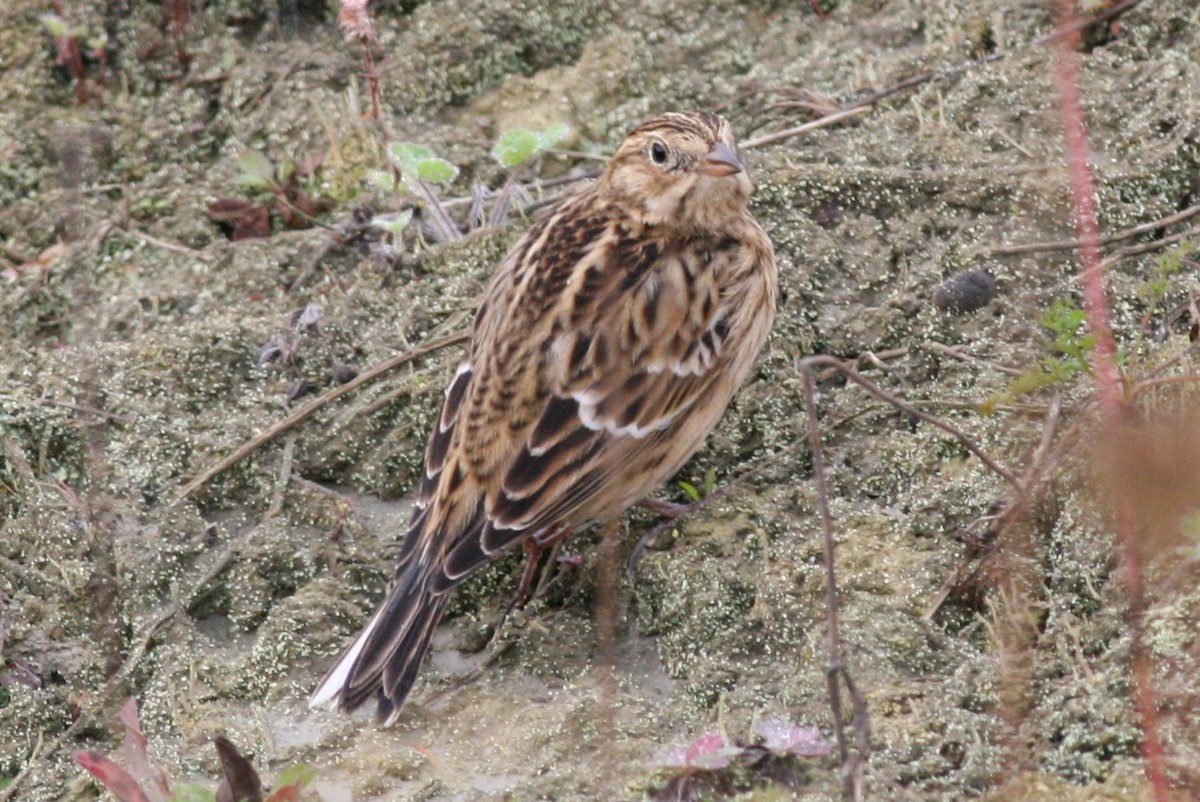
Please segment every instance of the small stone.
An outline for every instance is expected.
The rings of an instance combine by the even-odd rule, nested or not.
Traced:
[[[332,376],[335,384],[342,385],[352,380],[358,375],[358,371],[354,368],[344,363],[339,360],[335,360],[332,367]]]
[[[939,309],[954,313],[965,313],[977,310],[987,305],[996,296],[996,281],[988,272],[976,270],[956,274],[948,278],[933,292],[933,304]]]

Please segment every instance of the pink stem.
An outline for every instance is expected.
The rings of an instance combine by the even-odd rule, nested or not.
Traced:
[[[1088,158],[1089,146],[1079,87],[1079,29],[1074,26],[1075,0],[1059,0],[1059,25],[1064,34],[1056,38],[1057,64],[1056,71],[1065,141],[1065,151],[1074,206],[1085,310],[1094,343],[1090,353],[1097,397],[1106,428],[1119,426],[1124,402],[1122,378],[1115,360],[1116,349],[1106,298],[1105,275],[1100,253],[1094,178]],[[1156,695],[1152,685],[1150,660],[1142,638],[1144,591],[1137,550],[1137,533],[1129,509],[1119,509],[1117,516],[1117,531],[1121,552],[1121,564],[1129,595],[1132,669],[1135,703],[1141,722],[1143,737],[1141,746],[1147,779],[1157,802],[1167,802],[1169,797],[1159,725]]]

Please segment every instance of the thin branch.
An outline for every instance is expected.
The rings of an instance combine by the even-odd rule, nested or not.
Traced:
[[[1105,267],[1118,260],[1126,257],[1159,250],[1168,246],[1182,241],[1200,238],[1200,228],[1193,228],[1182,232],[1145,243],[1123,247],[1114,255],[1105,260]]]
[[[960,345],[952,346],[931,340],[927,345],[930,349],[949,357],[968,363],[984,365],[1006,375],[1015,376],[1022,375],[1022,371],[999,364],[993,363],[962,350],[965,346]]]
[[[1020,489],[1021,483],[1013,473],[996,462],[990,457],[970,438],[954,425],[943,419],[924,412],[862,377],[852,365],[835,357],[823,355],[816,355],[800,359],[800,366],[804,368],[810,365],[825,365],[837,368],[841,373],[876,397],[910,415],[937,427],[953,436],[988,468],[1015,488]]]
[[[1102,237],[1098,241],[1101,246],[1118,242],[1144,234],[1184,221],[1200,213],[1200,203],[1181,211],[1160,219],[1138,225],[1120,232]],[[1013,255],[1062,250],[1074,250],[1083,244],[1076,239],[1039,242],[1007,246],[1001,246],[991,249],[991,255]]]
[[[985,57],[949,68],[938,69],[906,78],[883,89],[870,93],[827,115],[797,126],[746,140],[740,143],[740,148],[746,150],[778,142],[867,113],[875,103],[890,96],[932,81],[955,77],[974,67],[982,66],[1001,59],[1008,55],[1009,51],[999,51]],[[1142,0],[1125,0],[1100,14],[1075,23],[1078,30],[1098,22],[1113,19],[1137,5]],[[579,176],[565,176],[523,185],[524,189],[543,188],[599,176],[599,171],[591,171]],[[470,205],[476,198],[469,196],[439,203],[440,210]],[[1028,46],[1035,46],[1053,41],[1064,34],[1060,29],[1031,41]],[[608,156],[572,151],[551,151],[579,158],[607,160]],[[716,107],[721,110],[754,94],[759,88],[755,87]],[[502,190],[488,192],[485,197],[497,196]]]
[[[134,418],[113,413],[91,406],[68,402],[64,402],[46,398],[39,398],[36,403],[42,406],[49,406],[72,410],[84,414],[93,415],[128,426],[134,424]],[[10,396],[0,395],[0,398],[10,398]]]
[[[197,250],[161,239],[131,226],[114,226],[113,230],[119,230],[151,245],[204,261],[211,261],[215,258],[213,254]]]
[[[1181,375],[1148,379],[1137,382],[1131,389],[1129,393],[1129,401],[1131,402],[1147,390],[1159,386],[1175,384],[1183,384],[1200,383],[1200,375],[1192,374],[1187,375]]]
[[[331,227],[327,227],[328,235],[288,288],[289,293],[296,293],[316,271],[326,256],[336,248],[346,246],[360,237],[371,227],[371,216],[360,209],[353,209],[346,218]]]
[[[844,794],[854,801],[862,798],[865,763],[869,753],[869,720],[866,706],[844,664],[840,647],[839,617],[835,565],[835,546],[819,423],[817,417],[812,367],[818,361],[807,359],[801,362],[808,432],[824,547],[827,656],[826,678],[835,733],[841,761]],[[843,681],[852,700],[857,748],[856,754],[850,754],[843,718],[841,689]]]
[[[442,203],[437,197],[431,185],[422,179],[418,178],[413,182],[414,191],[423,201],[423,208],[427,213],[427,220],[441,242],[452,242],[462,239],[462,234]]]
[[[1122,0],[1111,7],[1095,15],[1075,20],[1072,9],[1072,19],[1060,19],[1060,24],[1052,31],[1032,41],[1032,46],[1054,42],[1068,42],[1073,50],[1077,50],[1077,42],[1080,34],[1084,29],[1097,23],[1111,21],[1137,6],[1143,0]]]
[[[741,149],[746,150],[788,139],[806,132],[828,126],[870,111],[867,105],[860,105],[856,105],[833,113],[807,123],[777,132],[753,138],[740,144]]]
[[[838,112],[798,127],[752,139],[742,144],[742,148],[749,148],[789,138],[803,132],[828,125],[869,108],[879,101],[891,96],[936,80],[945,80],[956,77],[974,68],[986,65],[1006,57],[1012,51],[997,51],[986,56],[949,68],[940,68],[906,78],[889,86],[866,95],[846,105]],[[1059,40],[1093,24],[1114,19],[1139,4],[1142,0],[1125,0],[1097,15],[1073,22],[1069,27],[1060,26],[1053,31],[1031,41],[1026,47],[1033,47]],[[734,100],[742,99],[745,93]]]
[[[345,384],[335,387],[318,396],[285,418],[244,443],[233,452],[186,484],[169,506],[175,506],[213,478],[236,464],[262,446],[305,420],[317,411],[338,398],[415,359],[469,339],[469,332],[464,330],[427,343],[390,358],[369,369]]]
[[[279,513],[282,509],[287,488],[292,476],[296,435],[291,435],[285,439],[277,483],[267,510],[264,515],[264,519],[272,518]]]
[[[954,67],[938,69],[904,79],[897,83],[867,95],[846,107],[850,109],[873,104],[884,98],[935,80],[943,80],[956,77],[970,69],[986,65],[1004,58],[1013,51],[997,51],[986,56]],[[1125,0],[1097,15],[1080,20],[1073,21],[1070,26],[1059,26],[1054,30],[1029,42],[1024,48],[1031,48],[1052,42],[1074,34],[1095,23],[1114,19],[1139,4],[1142,0]]]

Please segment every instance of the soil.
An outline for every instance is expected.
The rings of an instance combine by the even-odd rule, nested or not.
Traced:
[[[816,353],[851,359],[878,387],[959,430],[1025,489],[1013,487],[954,436],[818,366],[815,397],[833,521],[843,661],[871,716],[864,788],[869,799],[1148,800],[1135,692],[1150,687],[1175,799],[1200,789],[1197,480],[1191,382],[1136,387],[1134,439],[1101,450],[1081,322],[1077,259],[1069,248],[1006,253],[1005,246],[1070,239],[1074,231],[1056,86],[1051,3],[1031,0],[776,2],[571,0],[406,0],[373,8],[384,133],[372,120],[361,44],[345,42],[327,3],[196,2],[174,37],[169,4],[63,1],[60,13],[85,52],[76,71],[63,64],[39,0],[9,0],[0,21],[0,764],[0,800],[93,799],[98,789],[72,758],[79,748],[119,753],[121,700],[135,696],[152,750],[174,781],[216,787],[215,733],[225,733],[270,777],[298,762],[317,769],[309,799],[431,799],[839,798],[841,783],[829,695],[824,550],[800,359]],[[435,191],[448,202],[510,178],[489,151],[503,130],[568,123],[572,139],[517,175],[524,182],[594,170],[628,128],[663,109],[720,108],[746,142],[927,71],[933,79],[883,98],[852,120],[742,152],[758,187],[753,207],[778,249],[784,296],[779,320],[753,377],[707,445],[659,497],[685,503],[679,480],[716,488],[711,501],[662,530],[618,583],[614,686],[604,684],[594,622],[598,535],[576,535],[535,603],[492,628],[515,589],[520,559],[503,559],[459,592],[407,711],[393,728],[306,707],[308,693],[384,592],[431,421],[462,345],[453,343],[397,367],[326,403],[183,496],[186,484],[292,413],[383,360],[464,329],[492,268],[530,223],[520,211],[444,243],[422,209],[399,243],[355,224],[398,203],[369,182],[391,141],[423,143],[461,171]],[[1078,57],[1103,233],[1150,223],[1200,203],[1200,7],[1191,0],[1146,0],[1113,21],[1089,27]],[[1139,381],[1196,374],[1197,230],[1184,222],[1158,225],[1109,246],[1109,304],[1131,396]],[[714,729],[746,745],[769,717],[817,728],[834,755],[704,771],[660,756]],[[1110,500],[1127,502],[1148,594],[1142,616],[1150,684],[1132,673],[1133,619]],[[234,240],[208,210],[218,200],[268,208],[268,236]],[[318,225],[244,180],[257,150]],[[625,522],[625,550],[660,522],[636,511]],[[561,192],[561,184],[516,196],[513,208]],[[447,206],[464,232],[466,203]]]

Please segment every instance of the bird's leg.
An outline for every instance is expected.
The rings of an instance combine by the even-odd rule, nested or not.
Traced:
[[[514,608],[523,608],[529,599],[529,592],[542,555],[546,551],[553,548],[571,532],[571,527],[565,524],[558,524],[526,538],[521,543],[526,556],[526,560],[518,588],[499,620],[497,628]]]
[[[510,611],[513,607],[523,608],[528,599],[528,594],[543,551],[536,543],[534,537],[526,537],[522,543],[522,548],[525,554],[525,563],[518,588],[509,606]]]
[[[687,504],[680,504],[648,497],[637,502],[637,506],[663,518],[672,521],[681,517],[690,509],[691,505]]]
[[[689,504],[679,504],[646,497],[640,501],[636,505],[662,517],[664,521],[654,526],[640,537],[627,559],[627,569],[631,570],[644,552],[648,544],[652,542],[676,521],[685,516],[700,510],[726,493],[733,484],[729,484],[714,490],[702,499]]]

